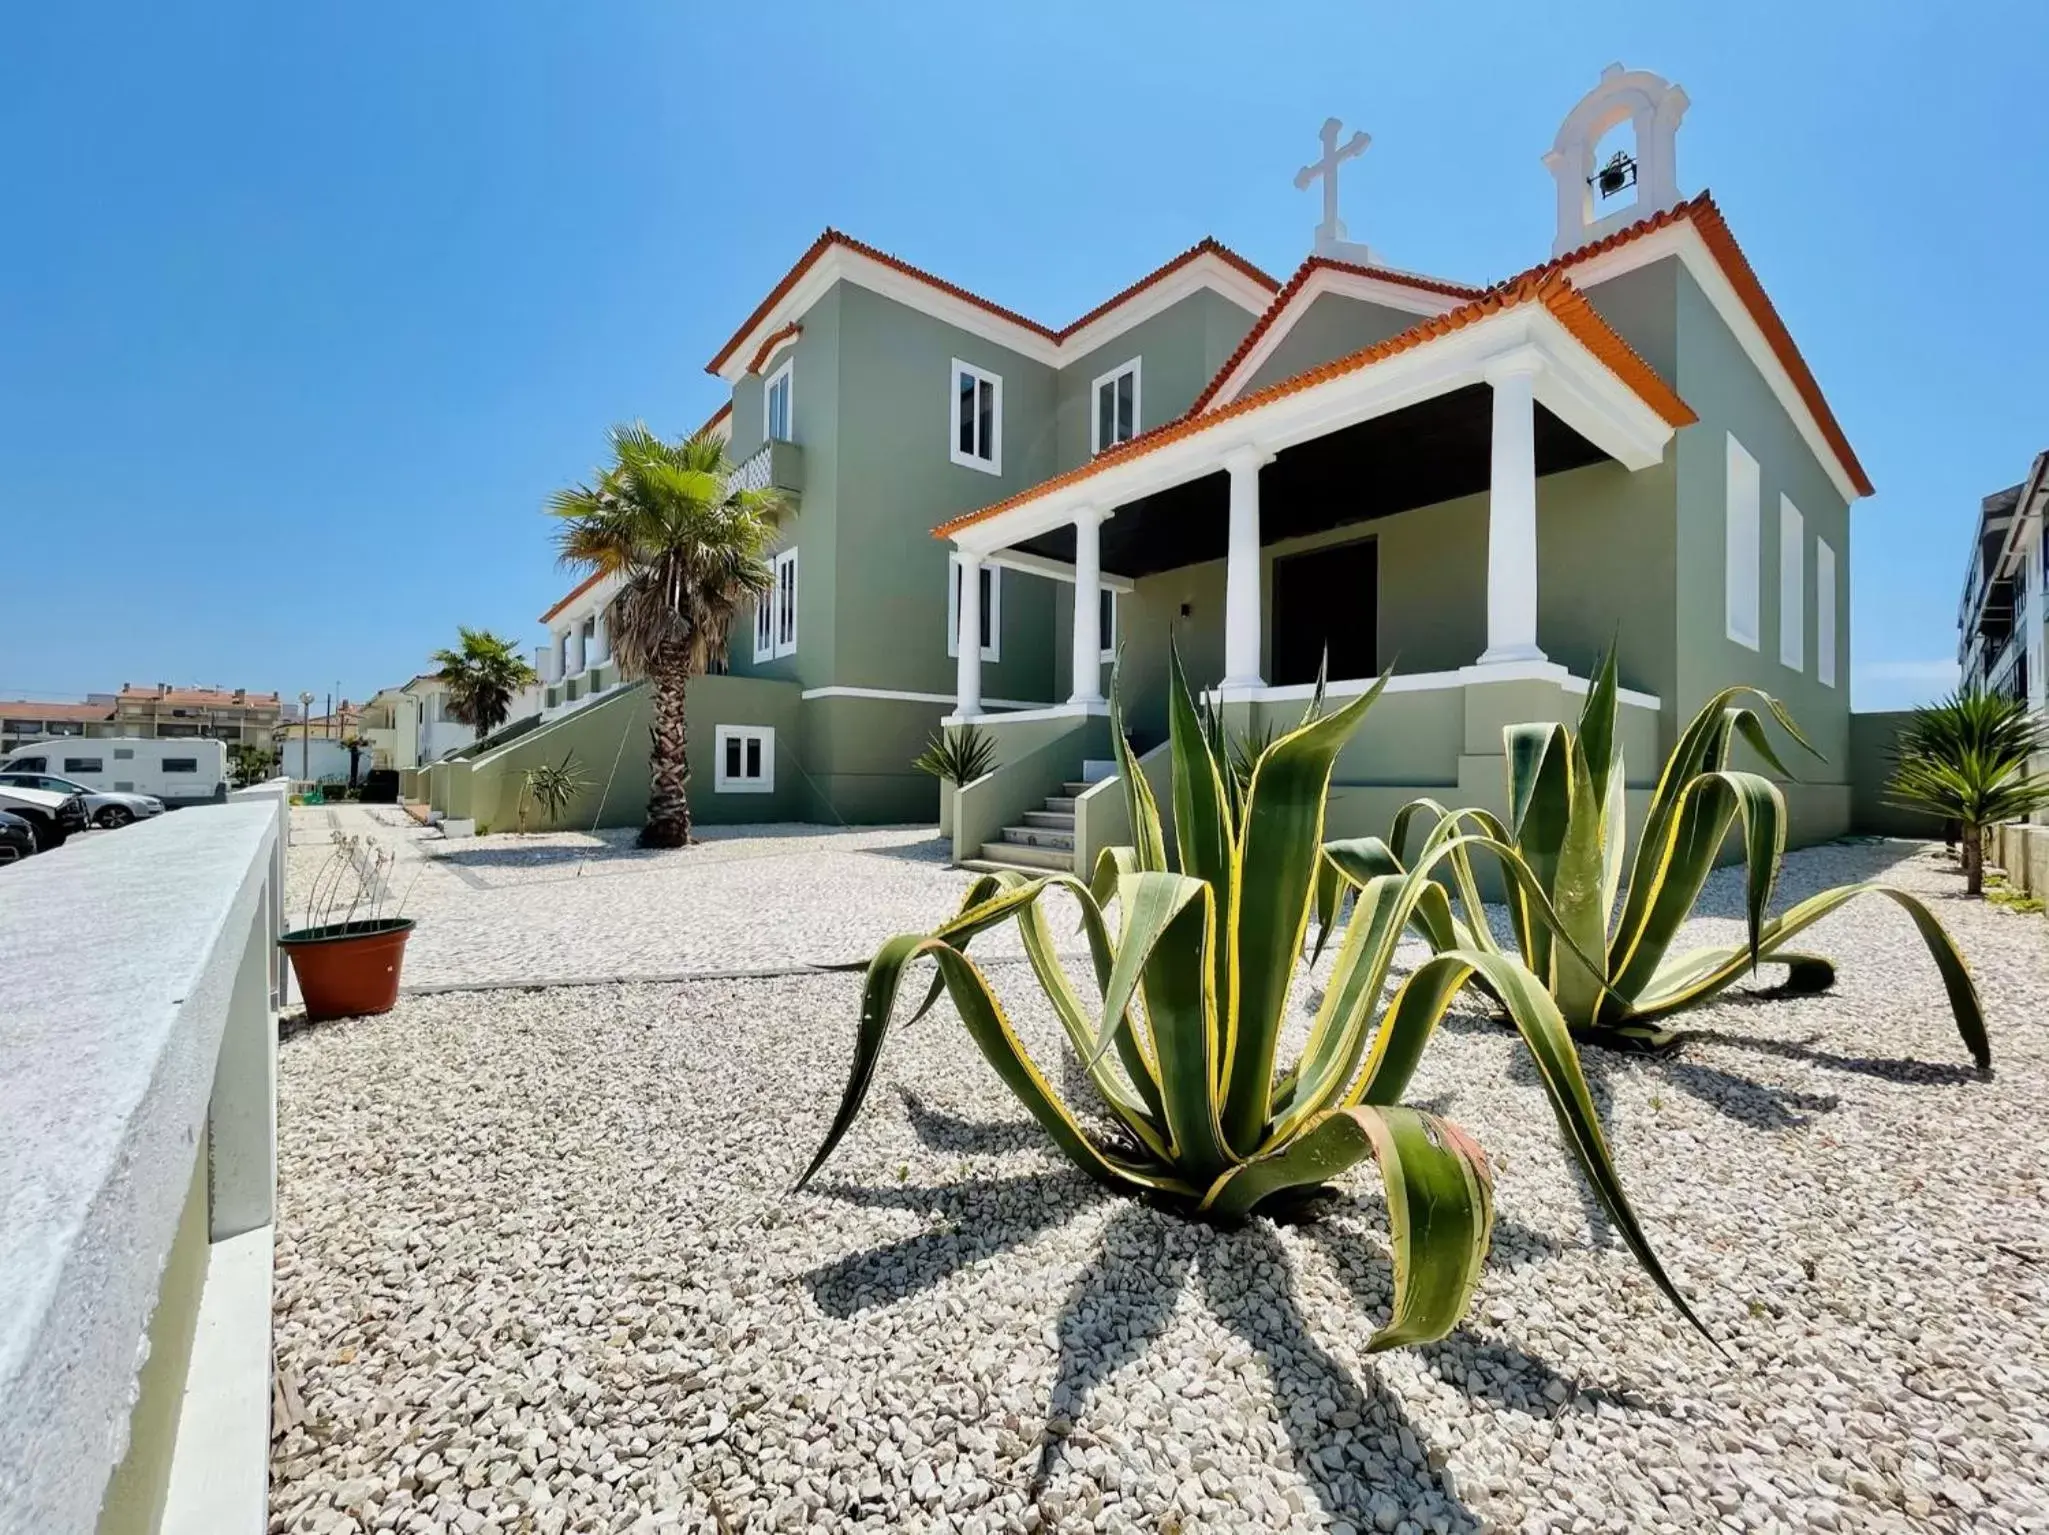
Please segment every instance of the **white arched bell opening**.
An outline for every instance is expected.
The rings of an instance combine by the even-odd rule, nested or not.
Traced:
[[[1542,159],[1556,182],[1557,230],[1552,255],[1564,255],[1623,226],[1673,206],[1681,200],[1676,177],[1675,139],[1689,101],[1683,89],[1646,70],[1627,70],[1617,62],[1603,70],[1599,85],[1574,107],[1560,127],[1552,149]],[[1604,135],[1625,120],[1632,124],[1636,142],[1636,200],[1612,213],[1597,218],[1592,182],[1597,172],[1596,151]]]

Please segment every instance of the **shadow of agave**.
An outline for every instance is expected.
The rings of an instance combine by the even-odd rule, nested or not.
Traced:
[[[1991,1074],[1970,1065],[1925,1062],[1916,1059],[1848,1056],[1816,1048],[1818,1033],[1796,1041],[1704,1029],[1690,1036],[1694,1039],[1802,1062],[1845,1073],[1867,1076],[1904,1085],[1957,1085],[1990,1080]]]
[[[913,1130],[922,1144],[933,1150],[957,1153],[1001,1153],[1045,1147],[1046,1133],[1031,1119],[1008,1121],[970,1121],[931,1107],[908,1088],[898,1089]]]

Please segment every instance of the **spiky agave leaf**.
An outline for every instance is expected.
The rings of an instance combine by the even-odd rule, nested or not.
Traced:
[[[1464,1318],[1492,1237],[1493,1209],[1491,1175],[1481,1149],[1455,1124],[1423,1111],[1402,1107],[1355,1106],[1327,1111],[1286,1144],[1223,1173],[1205,1194],[1202,1208],[1224,1218],[1243,1217],[1262,1201],[1290,1190],[1324,1185],[1370,1155],[1381,1175],[1393,1252],[1393,1303],[1390,1321],[1369,1339],[1367,1352],[1440,1340]]]

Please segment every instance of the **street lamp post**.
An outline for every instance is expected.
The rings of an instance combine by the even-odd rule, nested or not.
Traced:
[[[314,697],[312,691],[302,691],[299,696],[302,708],[302,782],[310,784],[310,705]]]

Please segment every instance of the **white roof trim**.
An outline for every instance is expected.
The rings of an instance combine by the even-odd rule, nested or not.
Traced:
[[[569,605],[551,615],[546,626],[551,634],[572,632],[583,620],[601,612],[609,604],[623,583],[623,577],[616,573],[603,578],[577,596]]]
[[[1534,397],[1597,446],[1633,471],[1658,463],[1675,430],[1540,304],[1524,302],[1364,367],[1309,386],[1082,478],[950,535],[960,550],[987,555],[1069,523],[1083,506],[1113,509],[1163,489],[1218,471],[1229,451],[1249,446],[1269,454],[1485,380],[1489,365],[1512,355],[1537,361]]]
[[[1059,342],[844,245],[831,245],[789,291],[742,336],[716,375],[732,383],[747,375],[749,362],[767,336],[804,316],[838,281],[850,282],[1052,368],[1064,366],[1205,287],[1258,316],[1272,302],[1273,292],[1212,251],[1205,251]]]
[[[1862,497],[1847,468],[1828,441],[1811,409],[1690,218],[1680,220],[1563,269],[1566,277],[1583,290],[1668,257],[1677,256],[1763,377],[1835,488],[1848,504]]]
[[[1329,293],[1424,317],[1436,317],[1470,301],[1438,294],[1381,278],[1323,267],[1314,271],[1247,355],[1232,370],[1204,410],[1205,414],[1236,399],[1304,316],[1315,299]]]

